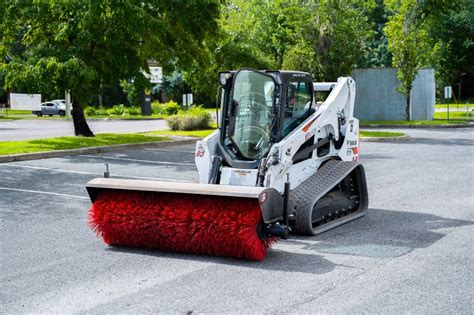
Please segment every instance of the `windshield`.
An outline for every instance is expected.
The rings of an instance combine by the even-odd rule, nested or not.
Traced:
[[[270,135],[272,129],[275,82],[271,77],[264,74],[249,70],[242,70],[236,74],[234,81],[233,91],[230,104],[232,113],[233,127],[230,131],[229,135],[232,141],[244,158],[253,159],[261,159],[271,146]]]

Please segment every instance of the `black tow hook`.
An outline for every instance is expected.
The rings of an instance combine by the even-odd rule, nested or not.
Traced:
[[[288,226],[279,224],[274,224],[267,227],[266,228],[266,232],[267,236],[276,236],[281,238],[282,239],[289,239],[290,229]]]

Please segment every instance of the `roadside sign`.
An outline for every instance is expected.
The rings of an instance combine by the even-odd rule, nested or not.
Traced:
[[[444,87],[444,97],[447,101],[447,119],[449,123],[450,117],[450,101],[452,97],[452,88],[451,86],[448,86]]]
[[[41,109],[41,94],[28,94],[14,93],[10,93],[9,95],[10,109],[21,110],[36,110],[40,111]]]
[[[193,94],[191,93],[187,93],[189,94],[183,94],[183,106],[187,108],[191,105],[193,104]]]
[[[444,87],[444,98],[447,99],[451,99],[452,97],[452,88],[451,86],[448,86]]]
[[[149,73],[143,72],[144,76],[149,79],[151,84],[153,84],[162,83],[163,79],[162,67],[154,66],[149,66]]]

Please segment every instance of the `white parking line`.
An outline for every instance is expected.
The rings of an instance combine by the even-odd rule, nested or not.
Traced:
[[[136,159],[124,158],[107,156],[103,156],[85,155],[79,155],[79,156],[92,158],[101,159],[119,160],[136,162],[145,163],[155,164],[174,165],[180,165],[193,166],[196,164],[192,163],[174,162],[155,161]]]
[[[41,194],[52,195],[67,197],[76,198],[78,199],[91,200],[87,197],[73,195],[58,193],[42,191],[31,190],[23,189],[19,189],[4,187],[0,187],[0,190],[16,191],[20,192],[35,193]]]
[[[61,169],[41,167],[35,166],[24,165],[20,165],[5,163],[1,163],[0,167],[5,166],[32,169],[51,171],[53,172],[68,173],[78,174],[91,175],[103,176],[103,173],[99,173],[80,171],[67,170]],[[179,182],[189,182],[189,181],[173,179],[163,178],[146,177],[134,176],[127,176],[112,174],[111,178],[112,177],[129,178],[137,179],[154,180],[166,181]]]

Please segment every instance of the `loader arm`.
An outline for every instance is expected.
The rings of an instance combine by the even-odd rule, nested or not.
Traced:
[[[265,186],[273,187],[282,193],[286,179],[286,173],[289,173],[292,186],[296,187],[314,173],[324,160],[324,155],[319,159],[307,159],[307,161],[299,161],[296,157],[305,151],[316,151],[318,147],[324,145],[329,147],[329,151],[325,155],[326,159],[336,157],[338,151],[342,151],[342,147],[336,148],[337,142],[342,140],[347,130],[352,130],[358,132],[358,123],[357,119],[353,118],[353,112],[355,93],[355,82],[349,77],[341,77],[335,85],[328,97],[314,113],[283,139],[272,147],[266,162],[268,171],[266,172]],[[349,160],[344,155],[340,156],[342,160]],[[299,168],[305,168],[304,172],[300,171]],[[298,167],[294,164],[303,164]]]

